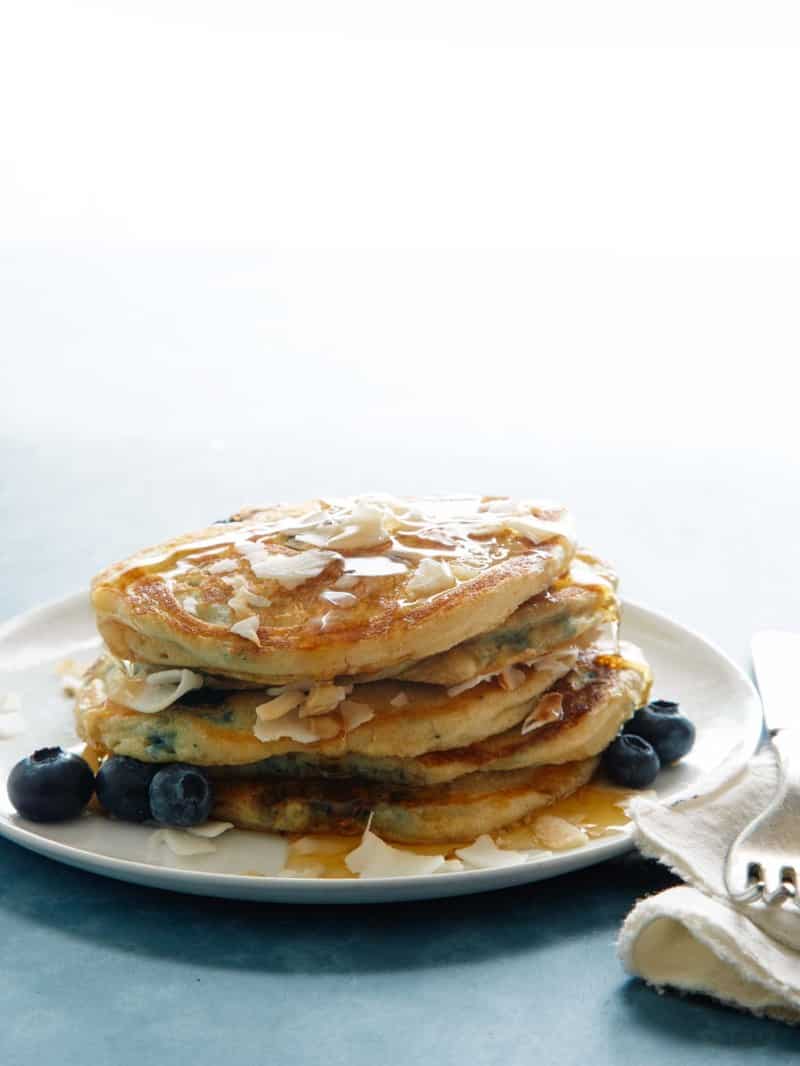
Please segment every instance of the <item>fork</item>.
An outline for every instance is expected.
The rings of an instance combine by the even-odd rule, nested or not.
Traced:
[[[800,659],[800,634],[771,631],[756,633],[752,642],[752,653],[770,742],[776,753],[779,765],[778,783],[774,796],[764,811],[745,826],[727,850],[724,872],[725,886],[729,896],[736,903],[745,904],[760,901],[769,906],[778,906],[789,900],[800,910],[800,895],[795,857],[800,858],[800,730],[793,728],[796,665]]]

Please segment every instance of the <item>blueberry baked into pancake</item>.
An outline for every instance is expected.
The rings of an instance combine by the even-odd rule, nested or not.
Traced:
[[[557,504],[498,497],[403,498],[372,495],[247,509],[227,520],[138,553],[95,577],[90,595],[106,650],[85,675],[76,702],[76,726],[96,769],[99,804],[119,818],[187,826],[211,816],[244,829],[289,834],[369,835],[405,845],[448,845],[523,826],[589,782],[601,761],[620,783],[649,783],[633,734],[619,732],[650,696],[651,675],[641,650],[617,638],[620,609],[612,568],[577,545],[570,514]],[[33,794],[60,757],[37,752],[20,771],[17,795]]]

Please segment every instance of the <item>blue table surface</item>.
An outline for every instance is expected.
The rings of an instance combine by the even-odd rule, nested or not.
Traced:
[[[0,840],[0,1065],[37,1063],[248,1062],[359,1064],[429,1061],[446,1066],[457,1063],[770,1063],[796,1053],[798,1034],[785,1026],[732,1012],[698,997],[660,996],[624,974],[614,952],[616,932],[635,899],[671,883],[665,870],[634,855],[541,884],[467,898],[407,904],[335,908],[240,903],[144,889],[67,868]],[[2,443],[3,615],[82,587],[101,564],[174,531],[201,525],[249,500],[298,495],[293,480],[307,488],[387,485],[382,473],[393,463],[392,489],[468,488],[501,480],[504,488],[564,497],[575,507],[587,540],[618,561],[627,593],[708,634],[745,665],[749,635],[760,624],[796,624],[797,537],[776,553],[773,532],[798,528],[796,472],[789,462],[747,453],[624,455],[586,445],[547,455],[532,440],[512,458],[490,448],[472,458],[468,476],[435,447],[427,461],[417,452],[366,449],[348,441],[328,453],[294,440],[291,459],[253,469],[253,442],[230,440],[222,444],[125,438],[96,442],[18,434]],[[264,456],[274,455],[280,443],[266,436],[257,443]]]

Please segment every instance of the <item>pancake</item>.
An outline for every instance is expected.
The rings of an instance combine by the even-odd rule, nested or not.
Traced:
[[[263,691],[205,689],[191,691],[166,709],[155,713],[141,713],[108,699],[108,692],[120,667],[109,656],[98,661],[87,673],[75,704],[77,734],[104,753],[127,755],[146,762],[184,761],[204,766],[254,763],[271,756],[298,750],[339,757],[349,752],[372,756],[408,757],[468,745],[523,721],[535,700],[572,667],[577,649],[568,648],[518,672],[522,679],[511,689],[501,675],[453,696],[440,686],[412,684],[389,680],[360,685],[354,695],[358,706],[370,710],[374,717],[347,732],[338,710],[324,718],[340,723],[334,736],[311,743],[287,737],[266,741],[256,738],[257,707],[269,698]]]
[[[507,666],[535,658],[603,623],[617,620],[619,612],[615,593],[616,576],[607,565],[585,551],[579,551],[568,572],[549,589],[525,603],[499,626],[435,656],[429,657],[393,676],[406,680],[450,686],[462,684],[477,676],[497,673]]]
[[[258,777],[352,777],[395,784],[428,785],[444,783],[479,770],[503,771],[578,761],[597,755],[613,740],[623,723],[648,699],[652,676],[637,647],[623,642],[619,658],[596,653],[596,648],[585,651],[574,668],[531,705],[528,718],[543,723],[523,734],[520,724],[465,747],[428,753],[414,758],[373,757],[352,753],[334,759],[314,752],[293,752],[253,765],[211,768],[213,778]],[[552,721],[555,712],[561,716]]]
[[[294,779],[228,780],[215,782],[214,818],[233,823],[237,828],[282,833],[333,833],[352,836],[362,833],[372,814],[371,829],[384,839],[409,843],[449,843],[470,840],[510,824],[573,793],[589,780],[599,760],[589,758],[580,762],[499,773],[474,773],[448,784],[419,788],[318,779]]]
[[[250,509],[223,523],[163,543],[104,570],[93,582],[92,597],[98,628],[111,652],[121,659],[167,667],[173,665],[270,685],[399,670],[497,627],[525,601],[547,589],[568,567],[575,550],[570,517],[562,507],[500,497],[407,498],[373,496]]]

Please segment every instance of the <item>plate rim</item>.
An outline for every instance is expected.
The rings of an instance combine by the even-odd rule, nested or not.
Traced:
[[[79,869],[131,883],[199,895],[216,896],[214,889],[228,889],[233,898],[304,903],[362,903],[474,893],[543,880],[605,861],[634,848],[634,828],[632,824],[608,838],[595,840],[579,849],[555,853],[512,866],[462,870],[450,873],[371,878],[303,878],[238,874],[177,868],[106,855],[45,837],[0,815],[0,835],[26,849]],[[621,601],[622,617],[631,610],[700,644],[728,667],[745,689],[759,712],[745,723],[738,747],[743,763],[758,747],[763,723],[758,692],[745,670],[713,641],[662,612],[626,598]],[[42,612],[87,601],[86,592],[75,592],[32,607],[0,623],[0,642]],[[689,788],[694,795],[699,792],[703,777]],[[670,803],[677,801],[681,793],[669,797]],[[729,776],[737,772],[735,763]],[[543,876],[530,876],[540,870]]]

